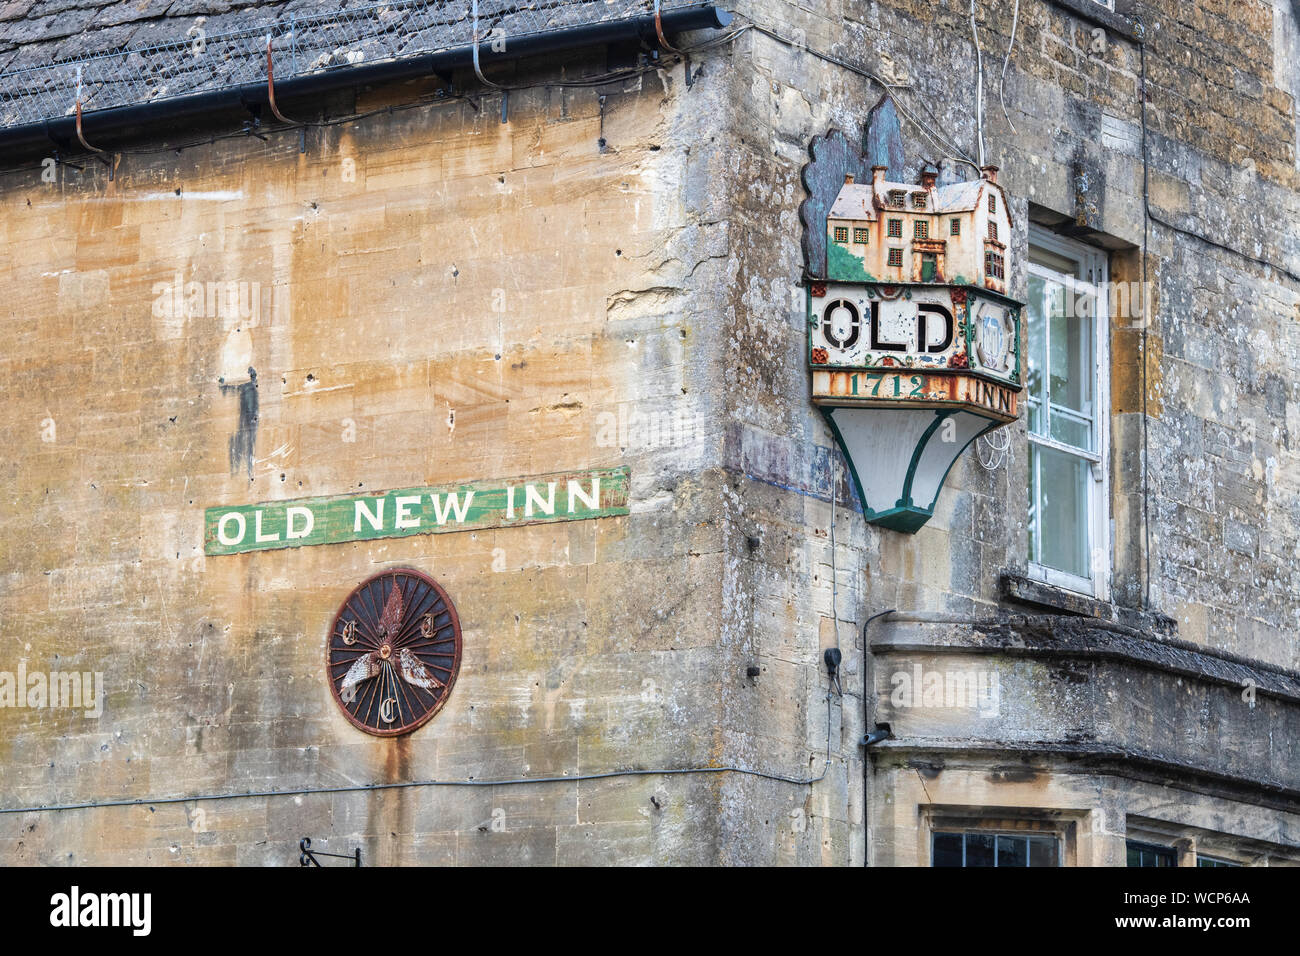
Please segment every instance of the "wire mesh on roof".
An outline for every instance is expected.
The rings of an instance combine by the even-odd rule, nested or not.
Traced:
[[[266,81],[266,36],[272,38],[276,81],[354,65],[381,62],[471,46],[475,35],[471,1],[398,0],[386,3],[337,10],[325,15],[280,17],[272,24],[206,36],[198,25],[174,42],[74,58],[0,73],[0,129],[73,114],[80,79],[84,112],[148,103]],[[652,14],[654,0],[478,0],[479,41],[486,54],[493,39],[509,41],[576,27]],[[661,0],[662,11],[702,6],[701,0]]]

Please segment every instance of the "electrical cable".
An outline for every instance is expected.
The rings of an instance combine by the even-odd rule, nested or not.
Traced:
[[[838,635],[837,568],[836,538],[835,529],[839,475],[832,475],[832,490],[830,536],[832,576],[832,610],[833,632],[837,649],[839,645]]]
[[[273,42],[272,34],[268,33],[265,38],[266,52],[266,71],[268,104],[271,112],[277,120],[289,126],[300,127],[305,124],[287,118],[282,114],[277,105],[275,95],[272,46]]]
[[[819,51],[790,39],[770,29],[751,23],[748,27],[794,49],[801,49],[813,56],[840,67],[850,72],[871,80],[892,94],[905,87],[887,82],[877,74],[865,68],[848,62],[836,56]],[[933,144],[946,151],[951,150],[954,155],[945,154],[943,158],[964,162],[978,169],[978,164],[967,156],[960,148],[937,132],[913,113],[895,95],[894,102],[900,113],[926,135]]]
[[[482,71],[480,63],[480,45],[478,0],[472,0],[473,36],[473,42],[472,61],[474,73],[481,84],[492,89],[505,90],[506,88],[486,79]]]
[[[494,780],[432,780],[350,785],[331,787],[306,787],[300,788],[101,801],[0,808],[0,815],[21,813],[155,805],[166,805],[205,801],[391,790],[430,787],[487,787],[550,783],[572,783],[633,776],[665,776],[732,773],[801,786],[814,784],[825,778],[831,758],[831,693],[827,692],[827,725],[825,758],[821,773],[815,777],[798,778],[743,767],[729,766],[664,769],[634,769],[585,774]]]
[[[1143,239],[1141,258],[1142,293],[1144,297],[1141,336],[1142,364],[1142,459],[1144,555],[1143,610],[1151,610],[1151,574],[1150,481],[1148,392],[1148,329],[1151,323],[1150,308],[1151,298],[1148,286],[1148,269],[1149,229],[1151,214],[1149,199],[1149,166],[1146,111],[1147,103],[1145,43],[1140,43],[1141,82],[1140,94],[1143,182]]]
[[[980,168],[985,165],[985,152],[983,106],[984,81],[982,63],[982,51],[979,39],[976,18],[976,0],[970,0],[970,19],[973,41],[976,53],[976,72],[977,84],[976,107],[976,122],[978,158]]]
[[[1004,116],[1013,135],[1019,135],[1009,115],[1004,93],[1006,76],[1011,54],[1015,44],[1017,32],[1020,0],[1015,0],[1010,38],[1004,58],[999,86],[999,96]]]

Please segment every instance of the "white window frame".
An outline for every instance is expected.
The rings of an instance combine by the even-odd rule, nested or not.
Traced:
[[[1029,556],[1028,576],[1051,585],[1106,601],[1110,599],[1112,555],[1110,508],[1110,386],[1108,260],[1105,251],[1054,234],[1031,224],[1029,245],[1078,263],[1078,277],[1096,287],[1093,350],[1096,372],[1094,391],[1096,449],[1092,454],[1036,434],[1027,428],[1029,443],[1088,459],[1092,464],[1092,481],[1087,482],[1091,561],[1091,577],[1086,578],[1039,564]],[[1059,280],[1062,274],[1053,269],[1026,261],[1029,274]],[[1034,486],[1035,474],[1029,473],[1029,482]],[[1026,335],[1030,317],[1026,306]],[[1036,459],[1031,453],[1029,460],[1031,469]],[[1046,346],[1050,350],[1050,327]]]

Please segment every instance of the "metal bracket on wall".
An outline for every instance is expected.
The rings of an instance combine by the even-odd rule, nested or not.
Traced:
[[[241,103],[249,115],[249,120],[244,123],[242,129],[243,133],[257,138],[264,142],[269,142],[269,138],[261,132],[261,105],[246,99],[241,99]]]
[[[69,148],[69,144],[66,141],[58,140],[51,136],[50,141],[54,146],[52,153],[52,157],[56,166],[64,166],[83,172],[85,167],[76,163],[68,161],[62,157],[60,150]]]
[[[361,851],[359,847],[351,854],[340,854],[330,853],[318,850],[312,852],[310,838],[303,838],[300,842],[300,865],[304,867],[311,866],[322,867],[317,857],[327,857],[351,860],[354,866],[359,868],[361,864]]]

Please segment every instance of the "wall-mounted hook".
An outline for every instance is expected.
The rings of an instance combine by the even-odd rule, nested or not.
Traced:
[[[318,857],[328,857],[351,860],[355,868],[361,866],[361,851],[359,847],[351,854],[337,854],[311,849],[311,838],[303,838],[300,842],[299,847],[300,851],[299,864],[304,867],[312,866],[321,867]]]

